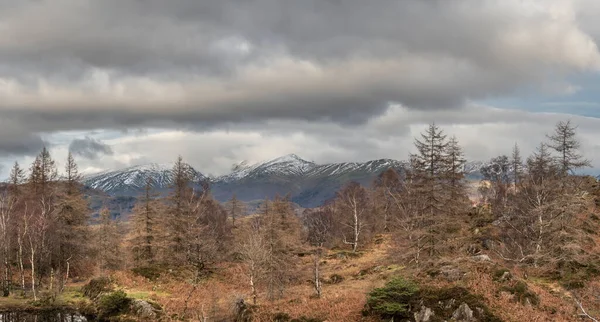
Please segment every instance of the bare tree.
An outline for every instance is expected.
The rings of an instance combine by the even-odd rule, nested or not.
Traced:
[[[237,218],[241,217],[244,213],[245,209],[244,205],[242,201],[238,200],[235,194],[233,194],[232,198],[229,200],[228,205],[228,210],[232,220],[232,225],[234,229],[236,227],[235,223]]]
[[[320,264],[324,245],[326,243],[331,239],[331,234],[334,228],[334,210],[330,207],[323,207],[325,208],[315,211],[308,211],[305,215],[304,224],[308,231],[307,238],[309,242],[314,248],[313,255],[314,259],[313,276],[314,276],[313,280],[315,292],[317,297],[321,297],[322,292],[322,288]]]
[[[558,163],[562,175],[566,176],[573,173],[573,171],[584,167],[591,167],[590,161],[584,158],[579,151],[581,145],[576,136],[576,126],[572,125],[570,120],[566,121],[567,122],[561,121],[557,123],[553,134],[547,136],[550,141],[548,146],[558,154]]]
[[[341,231],[344,244],[352,245],[352,252],[356,252],[362,235],[368,229],[370,217],[368,195],[366,189],[356,182],[351,182],[341,189],[337,194],[335,201],[337,211],[336,216],[339,223],[343,227]],[[351,240],[346,239],[350,234]]]
[[[241,245],[240,250],[247,267],[247,272],[249,280],[249,284],[251,291],[251,295],[253,304],[256,305],[258,296],[258,283],[263,277],[265,273],[269,258],[268,244],[263,235],[258,221],[254,221],[249,230],[245,235],[243,242]]]

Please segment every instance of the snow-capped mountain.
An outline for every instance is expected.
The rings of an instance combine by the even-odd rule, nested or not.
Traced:
[[[134,166],[119,170],[102,172],[84,177],[83,184],[91,188],[101,190],[111,195],[121,195],[125,196],[130,195],[136,196],[143,190],[146,185],[148,178],[151,178],[154,188],[159,191],[166,189],[172,184],[172,164],[159,164],[153,163],[145,165]],[[190,177],[197,181],[207,179],[204,175],[190,167],[188,170]]]
[[[234,182],[238,180],[268,175],[287,176],[300,176],[305,174],[312,169],[317,166],[314,162],[307,161],[294,154],[291,154],[251,165],[248,165],[246,161],[242,161],[241,163],[234,165],[232,173],[219,177],[214,180],[217,182]]]
[[[401,172],[408,166],[408,162],[389,159],[382,159],[363,162],[348,162],[324,164],[319,164],[305,160],[294,154],[289,154],[281,157],[253,164],[243,161],[233,166],[231,173],[218,177],[208,178],[193,168],[189,169],[191,177],[197,182],[201,180],[210,181],[212,193],[218,200],[223,201],[231,198],[235,194],[237,198],[246,201],[268,198],[272,198],[276,195],[289,195],[292,200],[304,207],[312,207],[317,206],[335,196],[337,190],[350,181],[355,181],[367,186],[372,184],[375,178],[381,173],[389,168],[393,168]],[[120,170],[103,172],[85,177],[84,184],[91,188],[101,190],[112,196],[119,196],[136,197],[142,193],[149,176],[155,183],[155,189],[159,192],[165,193],[171,184],[172,172],[172,165],[156,164],[136,166]],[[480,169],[486,165],[482,162],[471,162],[466,165],[465,169],[469,177],[476,178],[480,175]]]

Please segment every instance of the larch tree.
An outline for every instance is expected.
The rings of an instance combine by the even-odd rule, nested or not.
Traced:
[[[53,241],[55,258],[53,261],[52,269],[57,271],[59,275],[58,282],[58,289],[61,293],[66,283],[70,277],[74,261],[79,264],[85,258],[88,252],[89,241],[88,216],[89,207],[81,190],[80,176],[76,162],[70,153],[69,153],[65,167],[65,178],[64,189],[59,194],[59,198],[56,198],[56,213],[53,223]]]
[[[232,221],[232,225],[234,229],[236,226],[236,219],[244,215],[245,211],[245,207],[243,202],[238,199],[234,193],[231,198],[228,202],[227,208]]]
[[[194,192],[191,186],[192,182],[189,165],[183,161],[182,157],[179,155],[172,169],[171,191],[167,200],[168,205],[166,215],[166,221],[168,222],[167,233],[168,238],[165,258],[172,264],[176,262],[182,262],[186,260],[186,234],[188,230],[188,225],[193,216],[191,207],[194,203]]]
[[[418,198],[423,200],[418,200],[418,204],[422,206],[420,213],[420,223],[417,227],[425,230],[423,235],[418,237],[416,235],[414,241],[417,245],[419,255],[424,245],[422,241],[427,240],[429,256],[432,256],[438,253],[437,246],[441,231],[441,224],[440,219],[442,214],[447,214],[448,195],[447,193],[448,181],[446,180],[448,168],[448,164],[447,153],[449,144],[446,136],[440,128],[434,124],[431,124],[424,133],[421,134],[421,139],[415,139],[416,154],[412,154],[410,158],[411,168],[411,184]]]
[[[22,189],[21,185],[26,181],[26,176],[23,169],[20,166],[18,162],[15,162],[10,172],[9,177],[9,191],[14,197],[18,197],[21,193]]]
[[[590,161],[584,158],[579,152],[581,145],[576,136],[576,126],[572,125],[570,120],[557,123],[553,134],[547,136],[550,141],[547,145],[558,155],[557,159],[561,174],[564,176],[571,174],[578,169],[591,166]]]
[[[522,178],[524,170],[523,161],[521,155],[520,148],[516,142],[512,150],[511,161],[511,165],[512,181],[515,192]]]
[[[103,207],[100,212],[99,224],[97,228],[96,240],[96,244],[98,248],[98,255],[100,270],[104,274],[108,271],[116,270],[121,267],[122,262],[121,253],[121,245],[122,239],[119,224],[117,219],[113,220],[110,211],[107,207]]]
[[[446,204],[444,176],[447,170],[447,163],[446,152],[449,144],[446,136],[440,128],[434,124],[430,124],[424,133],[421,134],[421,139],[415,139],[416,154],[412,154],[410,158],[412,175],[412,183],[424,200],[422,214],[432,217],[439,213],[444,213]]]
[[[445,154],[446,170],[444,176],[447,181],[447,185],[446,189],[447,197],[446,210],[449,214],[454,215],[464,212],[469,204],[469,201],[466,190],[465,175],[465,168],[466,160],[463,152],[458,142],[457,138],[453,135],[448,142]]]
[[[139,198],[133,209],[131,216],[131,223],[132,227],[131,234],[130,243],[134,261],[136,267],[154,264],[157,253],[157,242],[159,238],[160,229],[158,220],[160,204],[157,200],[157,195],[154,191],[154,184],[152,178],[148,177],[146,181],[143,197]]]

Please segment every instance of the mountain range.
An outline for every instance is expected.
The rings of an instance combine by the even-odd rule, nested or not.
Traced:
[[[229,199],[235,194],[238,199],[248,202],[272,198],[276,195],[289,195],[292,201],[305,208],[315,207],[334,197],[337,190],[350,181],[354,181],[367,186],[371,185],[377,176],[390,167],[402,172],[408,162],[389,159],[381,159],[364,162],[350,162],[319,164],[304,159],[294,154],[289,154],[281,157],[254,164],[242,162],[233,166],[231,172],[225,175],[211,178],[192,168],[189,169],[189,174],[195,182],[206,181],[210,182],[211,190],[216,199],[223,202]],[[101,191],[109,196],[126,200],[131,204],[131,199],[136,197],[142,193],[148,177],[152,178],[157,192],[166,193],[171,185],[172,164],[149,164],[112,171],[107,171],[86,176],[83,181],[84,185],[90,189]],[[465,168],[469,175],[475,176],[484,164],[480,162],[474,162],[468,164]]]

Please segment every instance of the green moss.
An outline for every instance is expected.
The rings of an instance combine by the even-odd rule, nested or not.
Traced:
[[[376,315],[382,318],[387,319],[403,320],[412,318],[422,305],[435,311],[435,315],[429,320],[432,322],[448,320],[456,309],[463,303],[467,304],[474,312],[474,314],[478,321],[487,322],[500,322],[501,320],[492,313],[485,303],[482,297],[471,293],[466,289],[461,287],[439,288],[420,288],[413,282],[400,278],[395,278],[383,287],[374,290],[367,296],[367,304],[363,312],[364,315]]]
[[[100,319],[105,319],[109,317],[125,313],[128,311],[129,305],[131,301],[127,296],[126,292],[119,290],[108,294],[101,297],[98,303],[98,311]]]

